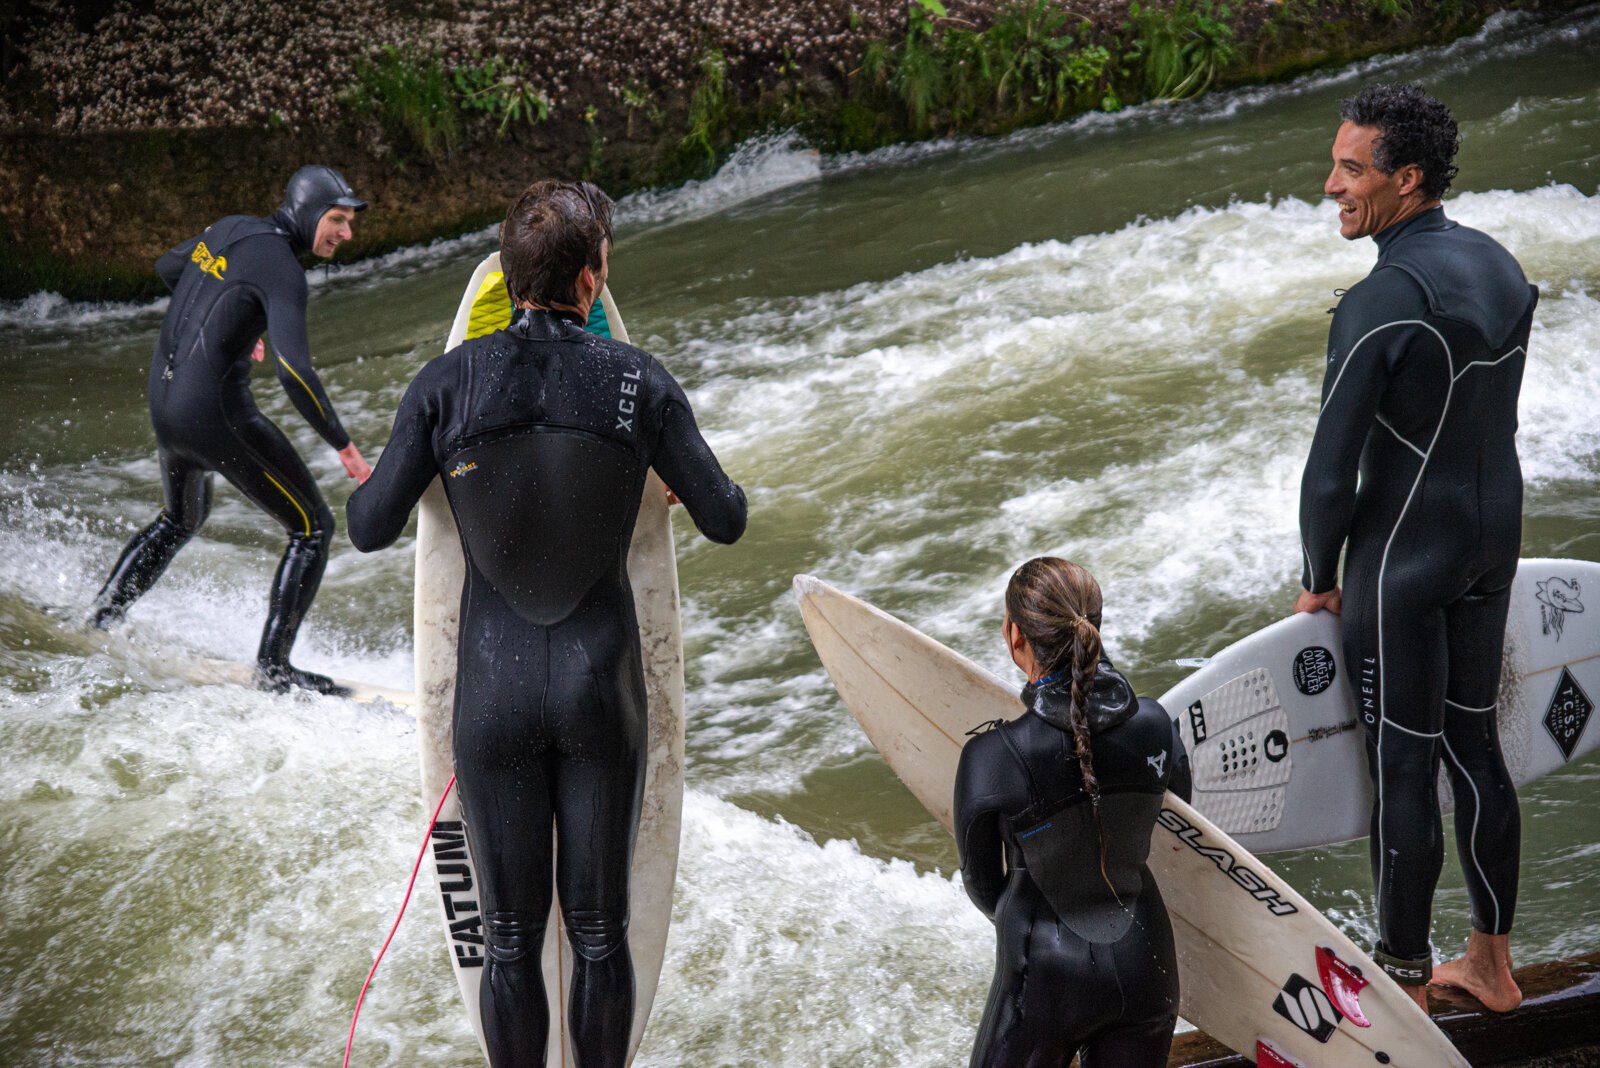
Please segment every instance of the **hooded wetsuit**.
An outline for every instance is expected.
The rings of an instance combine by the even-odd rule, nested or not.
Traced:
[[[291,668],[288,659],[298,628],[318,589],[334,531],[334,519],[307,467],[278,427],[258,411],[249,388],[251,353],[258,338],[268,335],[276,374],[302,415],[336,451],[351,443],[311,364],[306,324],[307,283],[297,255],[310,250],[320,218],[331,206],[364,207],[334,170],[307,166],[291,178],[286,203],[269,219],[230,215],[160,257],[155,268],[174,293],[155,347],[147,391],[163,480],[164,510],[128,545],[98,597],[92,623],[108,627],[158,579],[179,549],[196,533],[209,514],[214,472],[218,472],[281,525],[290,538],[271,590],[271,608],[257,657],[263,682],[274,690],[301,685],[332,692],[331,680]]]
[[[1516,796],[1499,747],[1495,715],[1505,624],[1520,548],[1522,481],[1515,443],[1518,395],[1537,293],[1507,250],[1482,233],[1458,226],[1437,207],[1377,234],[1378,262],[1370,275],[1343,295],[1332,324],[1322,406],[1303,480],[1300,514],[1307,591],[1333,589],[1340,550],[1346,546],[1342,615],[1346,662],[1367,733],[1369,762],[1377,794],[1371,829],[1371,854],[1379,907],[1381,963],[1401,981],[1424,982],[1429,972],[1431,903],[1443,856],[1442,824],[1435,786],[1442,753],[1457,804],[1456,837],[1477,930],[1499,935],[1510,931],[1516,896],[1520,831]]]
[[[427,485],[442,476],[465,556],[453,732],[457,787],[482,889],[488,963],[480,994],[486,1041],[494,1066],[542,1064],[548,1026],[540,957],[551,900],[552,820],[560,842],[554,877],[575,959],[570,1008],[573,1043],[585,1065],[624,1065],[633,1015],[633,974],[627,944],[630,865],[645,769],[647,708],[640,640],[627,569],[628,551],[646,477],[652,466],[681,499],[698,528],[712,540],[730,544],[745,530],[744,492],[726,476],[699,432],[684,392],[668,372],[642,350],[587,333],[569,316],[521,310],[508,328],[467,342],[425,366],[404,395],[391,438],[371,478],[348,501],[350,539],[365,552],[393,542]]]
[[[973,1068],[1066,1064],[1077,1054],[1084,1068],[1138,1068],[1165,1065],[1178,1010],[1178,977],[1172,931],[1158,888],[1146,864],[1151,835],[1167,789],[1187,800],[1192,789],[1186,751],[1174,725],[1157,701],[1137,697],[1125,677],[1103,660],[1086,698],[1093,766],[1100,785],[1098,816],[1083,783],[1070,721],[1071,679],[1023,688],[1024,715],[975,736],[962,751],[955,789],[955,832],[967,895],[997,925],[997,968],[970,1063]]]

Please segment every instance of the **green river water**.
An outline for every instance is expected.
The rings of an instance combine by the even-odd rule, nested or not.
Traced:
[[[953,141],[826,159],[783,136],[745,146],[713,180],[622,201],[611,283],[635,337],[684,381],[714,448],[751,496],[750,533],[732,549],[706,544],[677,516],[688,685],[688,777],[682,859],[668,960],[639,1065],[944,1065],[965,1062],[991,974],[993,934],[959,888],[953,845],[888,771],[843,708],[810,649],[788,588],[795,572],[818,573],[1012,678],[998,635],[1001,590],[1018,561],[1048,552],[1085,562],[1104,584],[1106,646],[1144,693],[1160,694],[1201,657],[1287,613],[1300,577],[1296,493],[1314,419],[1332,294],[1371,268],[1371,242],[1345,243],[1320,192],[1340,98],[1368,80],[1418,79],[1451,104],[1464,129],[1461,173],[1446,210],[1507,244],[1543,291],[1522,395],[1519,446],[1528,483],[1523,555],[1600,558],[1600,9],[1552,23],[1504,19],[1453,45],[1180,106],[1143,108],[987,141]],[[393,711],[165,680],[161,666],[201,655],[244,659],[254,651],[281,536],[232,490],[220,488],[212,518],[110,647],[51,620],[79,618],[124,541],[155,514],[159,484],[143,391],[162,307],[83,307],[42,294],[0,314],[0,608],[0,1063],[8,1065],[336,1065],[355,995],[401,899],[421,835],[414,722]],[[376,459],[403,388],[439,346],[472,265],[494,245],[487,233],[312,276],[311,333],[317,367],[355,440]],[[1588,760],[1525,789],[1523,882],[1514,945],[1521,964],[1600,947],[1600,767]],[[341,535],[296,659],[317,670],[410,688],[410,533],[392,551],[363,557]],[[355,1065],[478,1064],[425,889],[420,891],[366,1002]],[[1364,842],[1272,858],[1291,881],[1362,943],[1374,933]],[[310,461],[338,514],[352,484],[265,375],[256,395]],[[1459,949],[1470,917],[1453,855],[1437,896],[1435,938],[1442,954]]]

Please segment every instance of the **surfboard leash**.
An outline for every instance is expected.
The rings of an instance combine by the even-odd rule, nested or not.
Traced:
[[[452,775],[434,811],[412,872],[406,893],[396,918],[366,977],[356,1003],[347,1039],[347,1044],[342,1068],[349,1068],[355,1030],[364,999],[379,965],[397,932],[411,898],[418,875],[440,813],[444,804],[456,781]]]

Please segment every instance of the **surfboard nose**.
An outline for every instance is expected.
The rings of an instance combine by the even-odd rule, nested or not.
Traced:
[[[810,574],[798,574],[793,577],[792,589],[797,599],[803,599],[808,596],[820,595],[828,589],[828,584]]]

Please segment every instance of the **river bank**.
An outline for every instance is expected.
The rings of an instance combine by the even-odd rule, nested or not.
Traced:
[[[225,213],[271,211],[292,168],[313,159],[339,167],[374,205],[340,259],[358,258],[483,227],[535,175],[588,176],[616,195],[708,175],[741,141],[765,131],[791,130],[824,152],[848,152],[939,136],[995,133],[1151,100],[1179,100],[1223,87],[1282,79],[1314,67],[1454,39],[1510,8],[1549,18],[1579,6],[1574,0],[1505,3],[1468,0],[1248,0],[1237,8],[1196,0],[1151,6],[1108,0],[1068,8],[1043,0],[810,1],[773,16],[752,2],[616,0],[586,21],[567,11],[517,20],[504,0],[423,3],[363,0],[332,16],[269,0],[230,6],[226,19],[202,4],[165,0],[137,17],[124,4],[60,4],[54,23],[7,26],[0,122],[0,300],[51,290],[72,299],[133,299],[161,293],[150,264],[169,245]]]

